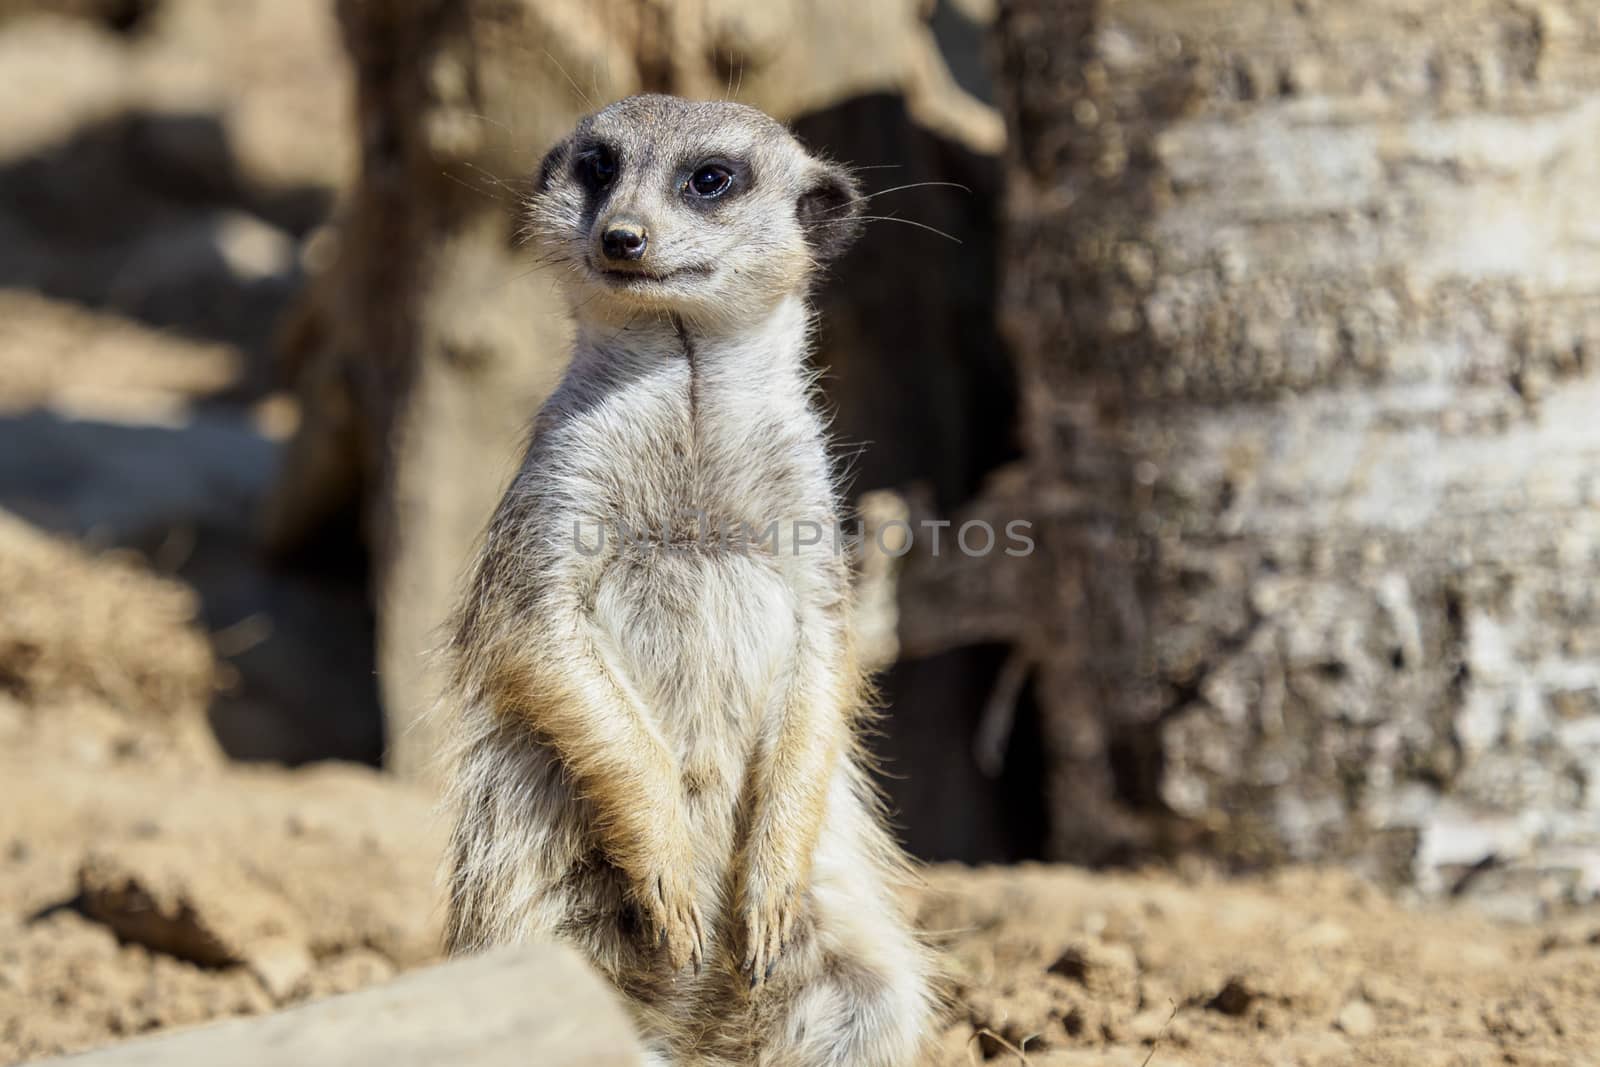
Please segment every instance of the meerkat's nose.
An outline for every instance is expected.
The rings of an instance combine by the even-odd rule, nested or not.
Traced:
[[[602,248],[605,256],[610,260],[619,261],[638,260],[644,255],[649,236],[643,225],[629,220],[620,220],[609,223],[602,237]]]

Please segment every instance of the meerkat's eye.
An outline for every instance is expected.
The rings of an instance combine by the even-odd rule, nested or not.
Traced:
[[[582,156],[578,164],[579,177],[586,186],[594,192],[606,187],[614,180],[618,168],[615,154],[606,146],[599,146]]]
[[[731,169],[719,164],[706,164],[696,169],[685,184],[685,191],[696,197],[704,199],[713,199],[722,195],[732,186],[734,177]]]

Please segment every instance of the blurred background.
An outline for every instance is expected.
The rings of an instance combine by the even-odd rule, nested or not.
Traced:
[[[822,287],[818,361],[857,503],[916,522],[1032,522],[1032,556],[914,552],[869,577],[886,712],[876,744],[904,840],[924,860],[1037,861],[1243,874],[1308,863],[1340,868],[1411,901],[1467,901],[1499,918],[1535,920],[1592,900],[1600,886],[1600,12],[1590,0],[286,0],[0,0],[0,853],[0,995],[7,960],[76,983],[70,1012],[17,1011],[0,1050],[40,1052],[363,984],[433,955],[430,650],[531,415],[562,373],[568,336],[560,295],[516,240],[518,183],[580,115],[635,91],[739,99],[791,123],[806,143],[858,167],[878,220]]]

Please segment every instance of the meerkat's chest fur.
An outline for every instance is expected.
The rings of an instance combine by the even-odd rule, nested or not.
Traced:
[[[609,350],[579,350],[568,382],[550,403],[526,477],[545,500],[549,525],[536,540],[537,551],[569,554],[585,574],[584,602],[671,749],[683,761],[685,777],[727,795],[782,686],[795,652],[803,603],[843,600],[845,575],[838,553],[833,493],[822,425],[809,400],[809,377],[802,364],[809,319],[801,301],[788,300],[756,329],[714,339],[652,330],[630,350],[627,337],[612,339]]]

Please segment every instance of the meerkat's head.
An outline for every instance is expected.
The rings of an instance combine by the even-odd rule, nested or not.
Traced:
[[[674,314],[693,321],[727,320],[756,314],[785,295],[803,290],[819,265],[843,252],[858,231],[860,207],[857,185],[847,170],[810,154],[785,127],[754,108],[732,103],[690,101],[648,94],[624,99],[583,120],[544,160],[527,205],[528,229],[541,253],[573,289],[573,304],[611,316],[650,312]]]

